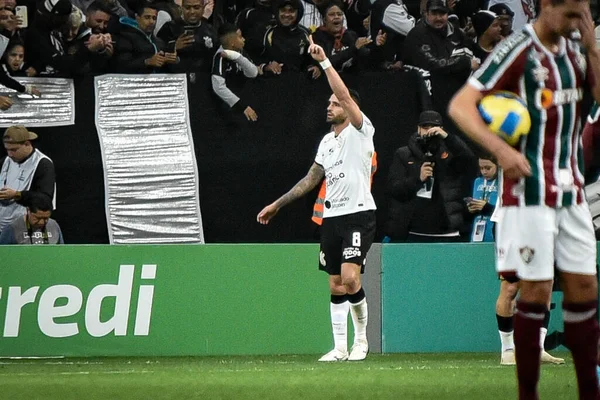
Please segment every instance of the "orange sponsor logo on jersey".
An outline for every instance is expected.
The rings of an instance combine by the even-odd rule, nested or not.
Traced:
[[[574,102],[580,102],[583,98],[583,88],[572,88],[553,91],[549,89],[545,88],[540,90],[539,96],[540,104],[542,108],[547,109],[553,106],[558,106]]]

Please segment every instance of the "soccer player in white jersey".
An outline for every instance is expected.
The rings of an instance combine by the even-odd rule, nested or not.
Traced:
[[[258,223],[267,224],[281,208],[308,193],[325,178],[326,190],[321,237],[319,269],[328,273],[331,298],[330,309],[335,348],[318,360],[320,361],[364,360],[369,350],[366,333],[368,314],[365,293],[361,285],[361,275],[364,271],[365,258],[374,238],[376,226],[375,219],[376,206],[371,191],[371,165],[374,154],[374,128],[371,122],[360,110],[358,95],[354,92],[349,91],[319,45],[314,44],[311,39],[309,50],[312,57],[319,62],[326,75],[332,92],[327,110],[327,120],[332,126],[332,131],[324,136],[319,146],[315,160],[306,176],[288,192],[262,210],[257,217]],[[354,327],[354,343],[349,354],[347,340],[347,321],[350,310]]]

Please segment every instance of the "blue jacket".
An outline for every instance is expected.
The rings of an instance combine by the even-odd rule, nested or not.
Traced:
[[[496,205],[498,196],[498,179],[487,181],[482,176],[474,180],[472,198],[478,200],[485,200],[488,202],[479,215],[476,216],[473,222],[473,228],[471,236],[471,241],[474,241],[475,232],[475,228],[480,221],[485,221],[485,233],[483,239],[484,242],[494,242],[494,237],[493,233],[494,223],[490,219]]]

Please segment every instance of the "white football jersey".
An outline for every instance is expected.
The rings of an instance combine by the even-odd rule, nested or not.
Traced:
[[[356,129],[351,123],[336,137],[335,132],[331,132],[324,136],[320,144],[314,161],[323,167],[325,175],[326,191],[323,218],[351,214],[363,211],[377,209],[371,191],[371,167],[374,150],[373,138],[375,130],[370,120],[362,113],[363,121],[361,129]]]

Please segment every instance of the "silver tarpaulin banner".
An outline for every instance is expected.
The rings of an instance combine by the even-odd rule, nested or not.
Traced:
[[[186,75],[158,75],[106,75],[95,78],[96,123],[103,159],[106,194],[106,212],[110,242],[120,244],[151,243],[204,243],[204,239],[199,201],[197,166],[189,119]]]
[[[17,77],[16,80],[22,84],[31,84],[42,92],[42,97],[36,97],[24,93],[20,93],[0,85],[0,96],[9,96],[13,102],[12,107],[4,111],[0,111],[0,127],[6,127],[14,125],[23,125],[27,127],[40,127],[73,125],[75,121],[75,93],[72,79],[52,78],[39,78]]]

